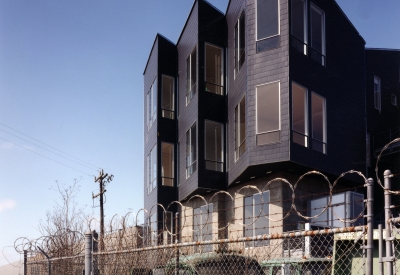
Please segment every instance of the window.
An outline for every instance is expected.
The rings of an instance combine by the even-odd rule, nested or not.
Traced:
[[[235,109],[235,160],[239,159],[240,156],[245,152],[246,148],[246,131],[245,116],[246,118],[245,109],[245,98],[244,96],[238,105]]]
[[[199,242],[212,240],[212,221],[213,205],[212,203],[193,209],[193,242]],[[212,252],[212,244],[208,245],[204,245],[195,247],[198,249],[196,252]]]
[[[189,56],[187,60],[187,87],[186,100],[186,104],[188,104],[196,92],[196,79],[197,75],[196,68],[196,47],[191,54]]]
[[[395,106],[397,106],[397,96],[395,94],[391,94],[391,104]]]
[[[294,142],[308,148],[308,113],[307,94],[307,90],[296,83],[292,83],[292,132],[293,142]]]
[[[307,4],[306,0],[292,0],[291,5],[291,31],[293,38],[293,44],[294,48],[303,53],[307,56]]]
[[[157,227],[157,213],[153,213],[149,218],[148,220],[149,222],[149,242],[148,244],[152,246],[156,246],[157,244],[157,234],[158,236]]]
[[[178,141],[177,146],[177,165],[176,170],[177,168],[177,177],[176,182],[177,180],[177,186],[179,186],[180,182],[180,141]]]
[[[186,175],[187,179],[191,175],[196,171],[196,143],[197,145],[196,138],[196,123],[194,123],[191,127],[186,133]]]
[[[255,194],[244,198],[244,214],[243,218],[244,230],[244,237],[250,237],[269,233],[269,220],[265,217],[269,215],[269,190],[264,192]],[[253,241],[249,242],[245,242],[245,246],[248,247],[260,246],[264,244],[269,244],[264,241]]]
[[[326,99],[314,93],[312,93],[311,98],[312,104],[311,108],[312,114],[312,148],[317,151],[326,154]]]
[[[315,5],[316,4],[311,3],[310,15],[311,29],[310,27],[311,35],[311,48],[310,54],[311,58],[319,62],[323,65],[325,65],[325,13]]]
[[[223,126],[222,124],[210,121],[205,121],[205,163],[206,169],[216,171],[223,172],[223,162],[224,152],[223,147],[224,149],[223,138]]]
[[[262,145],[273,143],[280,142],[280,81],[258,86],[256,88],[256,122],[257,131],[256,144],[257,146]]]
[[[381,87],[380,78],[376,76],[374,76],[374,107],[380,111],[381,111]]]
[[[366,161],[367,167],[371,167],[371,157],[370,150],[371,152],[370,138],[370,134],[368,133],[366,133]]]
[[[205,82],[205,90],[208,92],[214,93],[219,95],[223,95],[223,70],[222,63],[223,65],[222,59],[223,53],[222,48],[216,47],[206,43],[205,51],[206,49]]]
[[[225,132],[226,151],[226,169],[228,172],[229,168],[229,149],[230,151],[229,146],[229,119],[226,123]]]
[[[164,214],[164,226],[163,224],[164,230],[164,245],[173,243],[172,242],[172,236],[170,233],[175,233],[173,231],[173,213],[168,211],[165,211]],[[171,232],[169,233],[168,233],[168,231]]]
[[[169,186],[173,187],[174,185],[174,144],[163,142],[161,144],[161,169],[162,185],[165,186]]]
[[[156,187],[157,183],[157,146],[155,145],[151,150],[147,157],[148,169],[148,194]]]
[[[279,0],[257,0],[257,4],[256,9],[257,10],[256,17],[256,30],[257,48],[257,52],[259,52],[278,47],[280,42],[279,39],[279,35],[280,31],[279,26]]]
[[[245,14],[243,10],[236,24],[234,29],[235,35],[235,72],[235,76],[239,71],[245,60]]]
[[[157,77],[156,77],[147,95],[147,101],[148,117],[147,121],[148,127],[149,130],[157,117]]]
[[[162,78],[162,88],[161,101],[162,107],[161,105],[162,113],[162,117],[172,119],[174,119],[174,78],[167,76],[163,75]]]

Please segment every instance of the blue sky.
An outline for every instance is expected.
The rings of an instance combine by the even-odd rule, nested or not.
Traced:
[[[36,228],[40,219],[44,219],[46,211],[52,209],[59,195],[50,189],[58,182],[67,185],[80,178],[80,192],[77,198],[79,205],[87,205],[87,212],[98,215],[99,208],[92,208],[92,192],[96,193],[98,185],[94,183],[93,176],[98,174],[98,168],[104,168],[106,172],[114,174],[115,179],[107,186],[105,212],[108,218],[116,214],[125,215],[129,210],[138,211],[143,205],[143,71],[157,31],[173,41],[177,41],[193,2],[189,0],[150,0],[146,1],[130,0],[106,1],[2,0],[0,5],[0,247],[12,262],[19,259],[11,247],[15,239],[22,236],[32,238],[40,236]],[[337,0],[339,4],[366,41],[367,47],[382,48],[400,48],[399,22],[400,0],[387,0],[379,2],[372,0]],[[228,0],[209,0],[214,5],[225,13]],[[0,252],[0,265],[7,263]]]

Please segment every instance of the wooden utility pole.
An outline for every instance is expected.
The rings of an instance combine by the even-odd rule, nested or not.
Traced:
[[[104,206],[104,201],[103,196],[106,191],[104,188],[106,183],[108,183],[112,181],[113,177],[113,175],[104,174],[103,168],[100,172],[98,177],[95,177],[95,182],[99,182],[100,192],[97,194],[92,196],[93,199],[99,196],[100,198],[100,241],[99,239],[100,245],[100,251],[104,251],[104,209],[103,204]]]

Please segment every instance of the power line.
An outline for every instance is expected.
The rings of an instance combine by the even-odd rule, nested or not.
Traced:
[[[94,170],[98,170],[100,169],[96,166],[83,160],[71,155],[56,148],[41,141],[23,133],[22,132],[15,129],[0,122],[0,125],[4,125],[3,126],[8,128],[14,131],[31,139],[36,141],[53,149],[59,152],[75,159],[80,161],[81,162],[85,163],[95,168]],[[1,130],[7,132],[4,130],[0,129]],[[93,169],[92,167],[91,169]]]
[[[95,169],[89,166],[82,163],[76,161],[70,158],[64,156],[48,149],[34,143],[30,141],[20,137],[3,129],[0,129],[0,130],[5,132],[20,139],[32,144],[47,151],[57,155],[61,157],[76,163],[80,165],[84,166],[90,169],[98,171],[97,170],[99,169]]]
[[[31,152],[41,156],[52,161],[67,167],[69,168],[77,171],[87,175],[90,176],[94,176],[92,175],[91,175],[78,169],[72,167],[68,165],[53,159],[36,152],[25,147],[10,141],[1,137],[0,138],[1,139],[19,147],[20,147]]]

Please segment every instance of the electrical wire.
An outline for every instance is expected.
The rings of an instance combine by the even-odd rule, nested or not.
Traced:
[[[18,138],[36,146],[54,154],[66,159],[70,161],[74,162],[78,164],[86,167],[90,169],[98,171],[97,170],[99,169],[96,169],[82,163],[76,161],[70,158],[64,156],[58,153],[52,151],[46,148],[36,144],[26,139],[20,137],[7,131],[3,129],[0,129],[0,130]]]
[[[92,175],[91,175],[78,169],[72,167],[68,165],[53,159],[46,156],[42,154],[36,152],[25,147],[10,141],[1,137],[0,138],[1,139],[10,143],[14,145],[22,148],[36,154],[41,156],[47,159],[72,169],[87,175],[90,176],[94,176]]]
[[[73,156],[56,148],[41,141],[37,139],[23,133],[22,132],[15,129],[0,122],[0,126],[1,125],[10,129],[33,140],[49,147],[59,152],[82,162],[95,168],[95,170],[98,170],[99,168],[97,166],[87,162],[83,160]],[[1,130],[7,132],[4,130],[0,129]],[[93,169],[92,167],[91,169]]]

